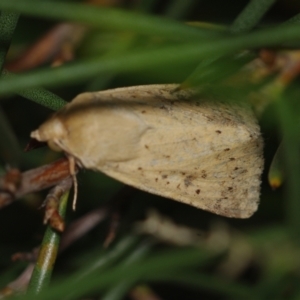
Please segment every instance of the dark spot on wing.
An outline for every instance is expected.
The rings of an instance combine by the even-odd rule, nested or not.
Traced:
[[[187,178],[184,179],[184,183],[186,187],[190,186],[191,185],[193,180],[197,178],[193,175],[189,175],[185,177]]]
[[[196,192],[196,194],[200,194],[200,189],[198,189],[194,192]]]
[[[220,211],[221,207],[222,206],[218,203],[217,202],[214,206],[214,210],[217,212]]]
[[[220,130],[216,130],[216,133],[221,134],[222,132]]]
[[[246,197],[248,196],[248,189],[244,189],[246,190],[243,190],[242,194]]]

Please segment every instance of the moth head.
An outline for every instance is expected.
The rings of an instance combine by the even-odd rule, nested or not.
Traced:
[[[61,145],[61,140],[66,134],[66,129],[61,121],[57,117],[53,117],[41,125],[38,129],[32,132],[30,136],[35,139],[41,142],[47,142],[50,148],[55,151],[62,151],[63,149]]]
[[[55,151],[63,151],[62,139],[66,136],[67,131],[65,127],[59,118],[54,115],[54,116],[44,123],[36,130],[32,132],[30,136],[35,139],[41,142],[47,142],[50,148]],[[74,185],[74,189],[73,208],[75,210],[78,191],[76,175],[76,163],[75,158],[71,155],[67,155],[69,162],[70,175],[72,176]]]

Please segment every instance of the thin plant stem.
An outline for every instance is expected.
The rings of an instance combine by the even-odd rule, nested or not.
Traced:
[[[290,233],[296,242],[300,243],[300,220],[299,216],[300,208],[300,187],[299,183],[300,177],[300,168],[299,151],[300,147],[299,130],[299,119],[287,102],[286,99],[279,95],[276,100],[276,110],[283,134],[284,137],[282,145],[283,150],[282,152],[282,156],[285,163],[286,181],[286,213],[287,223]]]
[[[264,15],[268,10],[276,1],[277,0],[251,0],[241,13],[238,16],[233,23],[230,29],[231,33],[239,33],[246,32],[250,30],[256,26]]]
[[[17,94],[27,99],[37,103],[50,109],[55,111],[60,109],[68,103],[60,97],[53,93],[45,89],[37,87],[34,88],[26,89],[20,91],[19,90]],[[2,75],[2,77],[11,78],[17,78],[17,76],[5,70],[3,70]]]
[[[52,275],[53,267],[55,263],[58,251],[59,244],[60,242],[61,234],[54,230],[48,224],[42,243],[39,253],[38,259],[35,266],[28,289],[29,294],[38,294],[48,286]],[[69,193],[68,189],[61,197],[58,211],[61,217],[65,216]]]
[[[214,36],[219,35],[217,31],[205,29],[197,29],[190,26],[167,19],[163,19],[158,17],[126,11],[108,8],[98,7],[82,4],[56,2],[54,6],[52,1],[38,1],[0,0],[0,8],[7,9],[30,15],[38,15],[41,17],[84,23],[106,29],[126,31],[130,31],[146,35],[165,37],[170,40],[196,40],[211,39],[212,35]]]
[[[19,13],[3,11],[1,11],[0,18],[0,29],[1,27],[0,38],[1,43],[0,50],[0,73],[2,71],[6,55],[9,48],[14,31],[18,22],[19,17]]]
[[[261,30],[240,36],[226,37],[207,43],[190,43],[182,45],[165,46],[157,49],[133,51],[112,57],[98,58],[67,65],[61,67],[38,71],[20,75],[13,78],[4,78],[0,83],[0,94],[6,94],[27,88],[31,88],[39,86],[48,86],[72,84],[100,75],[115,72],[134,72],[156,67],[158,69],[177,62],[196,63],[203,59],[207,59],[221,54],[224,55],[250,47],[265,47],[291,41],[300,38],[300,32],[298,27],[293,24],[274,28]]]
[[[20,147],[17,139],[4,113],[0,106],[0,134],[1,138],[0,147],[0,154],[1,158],[5,161],[8,166],[12,167],[16,167],[19,165],[21,154]]]

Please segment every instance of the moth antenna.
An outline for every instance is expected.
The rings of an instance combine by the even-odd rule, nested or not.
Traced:
[[[78,184],[76,175],[76,171],[75,168],[76,164],[74,156],[68,156],[69,164],[69,168],[70,174],[72,177],[73,182],[74,186],[74,193],[72,205],[72,209],[75,211],[76,210],[76,206],[78,193]]]

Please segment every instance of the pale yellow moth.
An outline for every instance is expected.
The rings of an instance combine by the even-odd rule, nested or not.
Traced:
[[[263,143],[257,120],[249,107],[241,104],[200,99],[192,90],[180,90],[177,85],[147,85],[80,94],[70,103],[30,134],[32,138],[47,142],[53,150],[62,150],[81,167],[100,171],[124,183],[145,191],[179,201],[226,217],[245,218],[250,217],[257,209],[260,193],[260,178],[263,167],[262,147]]]

